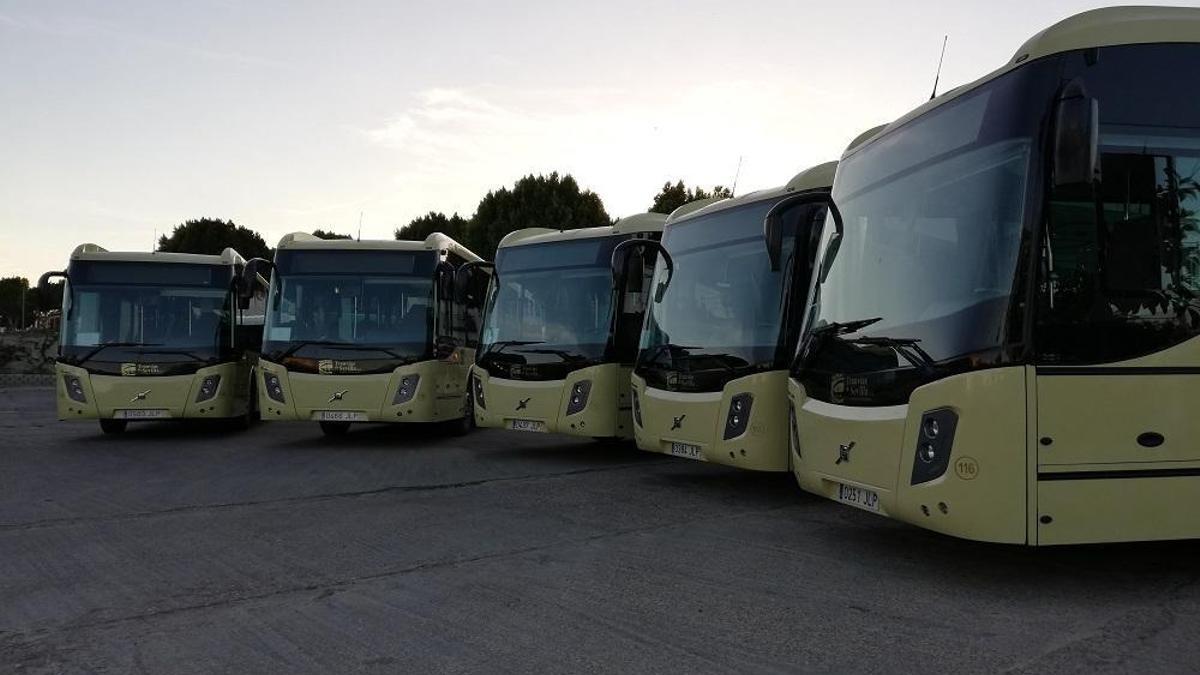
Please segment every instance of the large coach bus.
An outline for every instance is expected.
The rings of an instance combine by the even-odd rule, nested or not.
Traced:
[[[481,258],[443,233],[432,233],[423,241],[378,241],[326,240],[296,232],[281,239],[272,262],[256,258],[247,264],[246,276],[270,280],[263,347],[260,363],[259,399],[263,420],[315,420],[326,435],[343,435],[356,422],[445,422],[462,432],[472,424],[466,385],[481,318],[480,303],[457,303],[454,288],[456,269]]]
[[[1089,11],[1054,25],[1028,41],[1004,68],[927,103],[842,158],[831,199],[797,199],[772,215],[821,203],[828,209],[807,316],[790,383],[793,470],[801,486],[810,492],[926,528],[969,539],[1036,545],[1200,537],[1200,414],[1200,184],[1200,99],[1195,92],[1200,63],[1200,9],[1132,7]]]
[[[771,260],[761,235],[765,215],[779,202],[793,196],[814,193],[829,194],[837,162],[828,162],[803,171],[783,186],[674,212],[666,224],[652,286],[663,290],[649,302],[638,358],[631,380],[635,438],[640,449],[755,470],[787,471],[787,367],[796,344],[812,255],[824,216],[821,210],[811,210],[802,218],[798,210],[780,231],[781,257]]]
[[[66,271],[43,274],[41,285],[58,276],[65,279],[59,351],[56,367],[57,411],[60,420],[98,420],[103,433],[123,433],[129,421],[189,418],[226,420],[246,427],[255,413],[252,374],[262,335],[261,316],[250,317],[236,290],[245,260],[236,252],[226,248],[220,256],[172,253],[111,252],[90,243],[75,248]]]
[[[611,226],[565,230],[530,228],[509,233],[499,244],[482,340],[472,375],[474,407],[477,426],[532,432],[553,432],[604,439],[633,437],[628,385],[645,309],[648,282],[655,260],[653,245],[659,240],[666,215],[647,213],[624,218]],[[628,266],[615,274],[612,269],[613,251],[624,245]]]

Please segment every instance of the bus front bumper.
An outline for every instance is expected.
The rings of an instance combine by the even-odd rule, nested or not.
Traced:
[[[58,418],[62,420],[122,419],[131,421],[169,419],[214,419],[234,417],[245,413],[248,402],[244,365],[239,362],[230,362],[200,369],[194,374],[170,376],[128,376],[91,374],[85,369],[60,363],[56,365],[56,402]],[[212,396],[201,396],[206,381],[217,384]]]
[[[635,374],[630,379],[636,408],[634,423],[636,441],[639,449],[751,470],[783,472],[788,469],[786,422],[787,372],[771,371],[732,380],[720,392],[682,393],[648,387],[644,379]]]
[[[632,424],[629,400],[629,368],[614,364],[601,364],[572,372],[564,380],[532,381],[505,379],[491,376],[480,367],[473,367],[472,374],[478,388],[474,403],[476,425],[480,427],[548,433],[557,433],[596,438],[632,438]]]
[[[291,372],[279,364],[260,360],[257,386],[262,419],[268,421],[326,421],[349,422],[439,422],[462,418],[464,414],[465,390],[467,367],[459,363],[432,360],[405,365],[387,373],[359,375],[327,375]]]

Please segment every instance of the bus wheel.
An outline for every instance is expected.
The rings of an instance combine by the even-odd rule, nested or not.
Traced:
[[[99,424],[102,431],[105,434],[113,435],[123,433],[126,429],[128,424],[127,420],[109,419],[100,419]]]
[[[346,434],[350,427],[350,422],[333,422],[324,421],[319,422],[322,432],[327,436],[333,437],[336,436],[342,436]]]

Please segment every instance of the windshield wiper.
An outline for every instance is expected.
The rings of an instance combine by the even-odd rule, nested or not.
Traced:
[[[302,348],[310,346],[341,347],[351,347],[355,346],[349,343],[334,341],[322,341],[315,340],[311,341],[298,341],[284,351],[276,360],[281,361],[293,355]]]
[[[685,351],[692,349],[698,349],[701,347],[678,345],[667,342],[656,345],[651,349],[645,359],[652,365],[658,362],[659,358],[663,353],[667,353],[670,357],[670,361],[667,366],[670,370],[675,368],[675,360],[674,356],[675,350]]]
[[[559,356],[564,361],[580,361],[587,362],[592,360],[582,355],[573,353],[563,350],[541,348],[543,349],[537,349],[523,350],[522,353],[541,354],[546,354]]]
[[[896,338],[884,336],[871,336],[846,340],[847,343],[868,346],[880,346],[890,348],[902,357],[912,365],[926,372],[931,372],[937,369],[936,361],[918,344],[921,340],[914,338]]]
[[[505,340],[494,342],[488,345],[484,353],[485,356],[489,354],[499,353],[510,347],[538,344],[544,344],[546,341],[534,340]]]
[[[805,337],[798,354],[796,365],[802,367],[809,362],[814,355],[826,344],[829,337],[857,332],[884,319],[881,316],[841,322],[830,322],[812,329]]]
[[[161,346],[161,343],[125,342],[112,342],[96,346],[82,356],[75,359],[75,363],[82,363],[94,357],[102,351],[111,347],[140,347]]]

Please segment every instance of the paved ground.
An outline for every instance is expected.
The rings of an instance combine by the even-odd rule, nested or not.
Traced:
[[[1200,669],[1200,543],[1038,550],[972,544],[941,537],[805,495],[785,476],[757,475],[563,438],[484,432],[453,439],[424,428],[364,427],[333,443],[308,424],[262,425],[242,434],[165,425],[134,427],[122,438],[103,438],[93,425],[56,423],[49,389],[0,389],[0,672],[290,673],[475,671],[1170,672]]]

